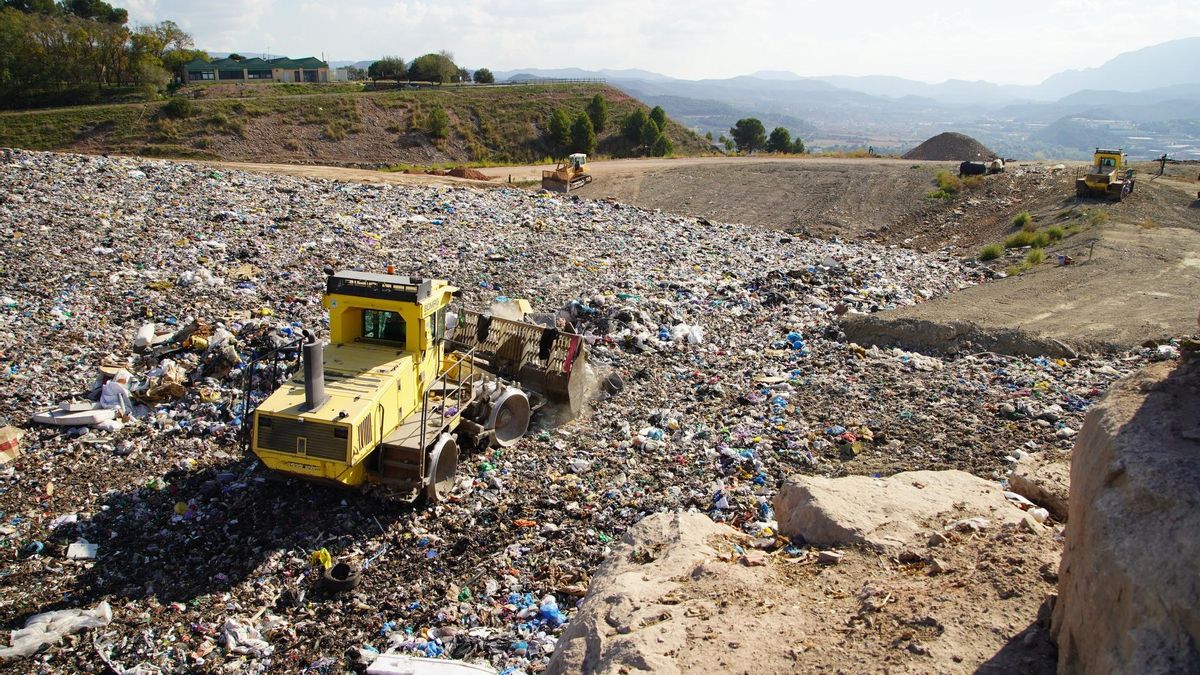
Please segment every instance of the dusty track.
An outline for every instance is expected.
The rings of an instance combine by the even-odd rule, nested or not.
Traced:
[[[920,217],[939,206],[925,199],[935,170],[950,167],[949,163],[916,163],[904,160],[749,157],[716,157],[708,158],[617,160],[588,164],[596,180],[574,193],[591,199],[607,197],[638,206],[704,218],[717,222],[734,222],[766,227],[858,237],[870,231]],[[484,170],[500,180],[540,180],[542,166]]]

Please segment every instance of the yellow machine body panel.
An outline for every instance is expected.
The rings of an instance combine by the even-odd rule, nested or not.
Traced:
[[[363,289],[352,288],[356,279],[337,279],[347,293],[329,292],[322,301],[329,311],[331,343],[323,349],[324,394],[328,397],[314,410],[308,410],[303,370],[269,396],[255,411],[250,443],[254,452],[268,468],[309,479],[351,486],[361,486],[369,477],[365,460],[388,434],[392,433],[422,406],[423,394],[443,369],[445,313],[457,289],[441,281],[428,281],[406,301],[348,294],[352,292],[405,294],[380,285],[379,275],[363,275]]]
[[[332,345],[324,354],[325,388],[328,400],[314,411],[305,411],[305,385],[302,371],[275,392],[257,408],[252,442],[255,452],[268,468],[349,485],[359,485],[366,479],[361,462],[376,446],[381,438],[401,423],[416,407],[412,400],[416,387],[414,355],[372,345]]]

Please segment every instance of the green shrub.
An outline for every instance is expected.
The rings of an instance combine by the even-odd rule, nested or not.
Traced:
[[[1033,220],[1031,214],[1027,211],[1022,211],[1013,218],[1013,225],[1021,228],[1026,231],[1033,231],[1034,227],[1032,224]]]
[[[172,119],[183,119],[191,116],[194,112],[194,106],[190,100],[182,97],[173,97],[165,104],[160,109],[160,114],[164,117]]]
[[[340,141],[345,139],[347,134],[345,127],[341,124],[337,122],[330,122],[324,129],[323,135],[327,140]]]
[[[1049,235],[1044,232],[1038,232],[1033,234],[1033,237],[1030,245],[1036,248],[1043,248],[1049,245],[1051,242]]]
[[[440,107],[436,107],[428,113],[426,121],[426,129],[430,135],[436,138],[448,138],[450,131],[450,120],[446,112]]]
[[[1005,271],[1006,276],[1012,277],[1020,275],[1025,269],[1023,266],[1013,265],[1006,268]]]
[[[941,191],[952,194],[956,193],[961,189],[962,184],[959,178],[953,174],[946,171],[939,171],[935,177],[936,183]]]
[[[229,124],[229,118],[224,112],[217,112],[208,119],[209,124],[214,126],[223,127]]]
[[[1045,233],[1050,240],[1055,242],[1063,239],[1065,235],[1065,232],[1062,227],[1053,226],[1046,229]]]
[[[160,119],[157,124],[158,129],[161,135],[165,139],[174,139],[179,137],[179,129],[177,123],[171,119]]]
[[[1097,209],[1093,209],[1086,212],[1086,218],[1091,225],[1098,225],[1108,220],[1108,215],[1107,211]]]
[[[976,189],[983,186],[984,176],[974,175],[976,176],[971,176],[961,179],[961,182],[964,188],[971,189]]]
[[[941,189],[929,192],[925,197],[932,199],[951,199],[954,195],[951,193]]]
[[[980,249],[978,256],[978,259],[982,261],[990,261],[998,258],[1004,253],[1004,247],[1000,244],[989,244]]]
[[[1034,237],[1033,233],[1027,232],[1022,230],[1013,234],[1007,238],[1004,243],[1004,248],[1019,248],[1033,245]]]
[[[1026,254],[1025,261],[1029,266],[1033,266],[1039,264],[1044,260],[1045,256],[1044,250],[1041,248],[1033,248]]]

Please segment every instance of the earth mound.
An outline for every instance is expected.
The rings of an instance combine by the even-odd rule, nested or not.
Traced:
[[[927,140],[903,155],[903,159],[934,161],[946,161],[989,160],[999,156],[976,140],[964,134],[953,132],[944,132]]]
[[[491,180],[488,176],[482,172],[475,169],[463,167],[457,167],[449,171],[448,175],[454,177],[477,180],[486,181]]]

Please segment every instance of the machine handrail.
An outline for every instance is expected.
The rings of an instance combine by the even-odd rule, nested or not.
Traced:
[[[428,415],[430,395],[438,389],[438,383],[442,382],[442,401],[439,413],[441,422],[439,429],[445,428],[447,411],[445,387],[451,372],[458,372],[459,376],[457,384],[462,382],[461,372],[464,360],[469,363],[469,371],[465,381],[473,387],[476,367],[475,358],[475,347],[466,352],[456,351],[454,360],[433,381],[423,394],[421,409],[421,441],[420,448],[427,448]],[[465,389],[460,385],[455,392],[454,400],[456,405],[456,414],[461,414],[463,407]]]

